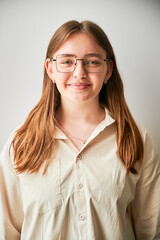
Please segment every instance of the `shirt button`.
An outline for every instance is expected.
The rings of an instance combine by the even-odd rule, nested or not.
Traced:
[[[79,214],[79,220],[83,220],[81,221],[85,220],[85,215],[81,214]]]
[[[78,155],[77,158],[78,160],[82,160],[82,155]]]
[[[84,186],[83,185],[82,183],[78,183],[77,186],[78,189],[80,189]]]

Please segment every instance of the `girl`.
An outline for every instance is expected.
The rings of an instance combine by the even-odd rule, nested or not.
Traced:
[[[70,21],[61,26],[54,34],[49,44],[46,56],[42,97],[39,102],[31,112],[25,122],[9,140],[1,154],[0,167],[0,233],[1,239],[13,240],[17,239],[38,240],[42,239],[49,240],[107,240],[160,239],[160,165],[158,157],[151,140],[146,131],[137,126],[128,108],[124,97],[123,84],[117,68],[114,52],[108,38],[100,27],[89,21],[80,22]]]

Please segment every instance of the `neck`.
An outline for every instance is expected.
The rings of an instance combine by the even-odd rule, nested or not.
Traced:
[[[60,106],[57,112],[57,120],[61,122],[61,123],[70,122],[91,122],[95,123],[101,121],[104,116],[104,111],[103,107],[98,103],[100,102],[91,103],[87,103],[79,104],[71,102],[67,103],[62,101]]]

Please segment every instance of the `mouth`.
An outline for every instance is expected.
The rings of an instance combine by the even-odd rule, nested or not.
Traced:
[[[91,85],[87,83],[70,83],[72,84],[68,84],[66,85],[74,89],[79,90],[83,90],[89,87]]]

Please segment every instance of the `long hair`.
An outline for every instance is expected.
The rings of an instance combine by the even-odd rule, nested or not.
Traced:
[[[113,61],[113,72],[107,84],[104,84],[100,92],[99,100],[109,111],[111,115],[115,120],[117,128],[116,136],[117,142],[117,155],[124,163],[127,173],[130,171],[135,174],[134,166],[137,161],[141,162],[143,155],[143,142],[138,128],[128,108],[125,100],[122,80],[118,71],[114,51],[104,31],[95,23],[88,21],[84,21],[80,23],[77,21],[69,21],[62,25],[54,34],[49,43],[47,51],[46,58],[51,58],[54,52],[58,50],[64,42],[71,34],[79,32],[85,33],[94,38],[101,47],[106,50],[107,56],[109,58]],[[56,86],[49,77],[44,66],[44,75],[42,95],[39,102],[29,114],[25,122],[16,132],[10,147],[13,147],[14,152],[15,168],[19,173],[26,171],[33,173],[38,172],[41,167],[44,166],[44,174],[47,169],[52,159],[52,155],[54,151],[55,142],[54,138],[55,126],[55,114],[60,104],[60,94],[57,89]]]

